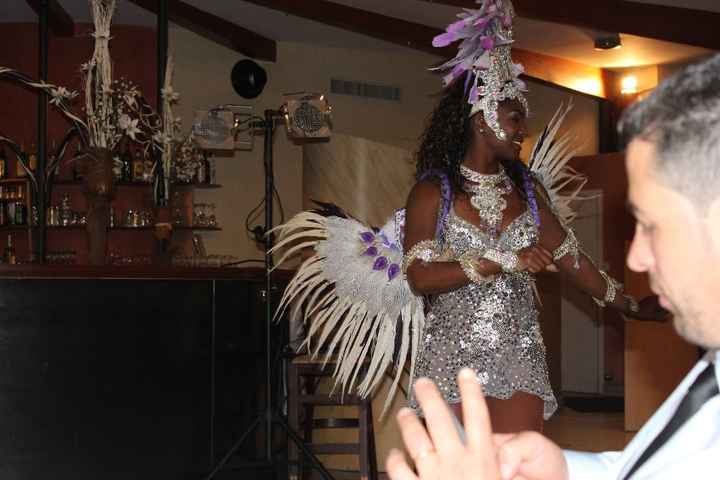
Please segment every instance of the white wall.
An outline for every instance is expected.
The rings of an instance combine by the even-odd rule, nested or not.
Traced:
[[[436,102],[440,89],[439,78],[425,70],[438,61],[436,57],[410,50],[384,52],[343,49],[296,43],[278,43],[278,58],[276,63],[260,62],[268,74],[268,84],[260,97],[250,101],[240,98],[233,90],[230,81],[230,70],[242,57],[234,52],[178,27],[170,29],[170,44],[174,54],[176,68],[174,87],[183,95],[175,113],[183,118],[185,128],[189,129],[195,111],[223,103],[251,104],[259,114],[266,108],[279,108],[283,93],[302,91],[328,92],[331,78],[386,84],[401,87],[401,102],[392,102],[336,95],[329,95],[333,108],[333,122],[335,131],[414,150],[426,119]],[[241,258],[262,258],[262,252],[245,232],[244,218],[263,196],[262,138],[257,138],[255,152],[235,152],[235,156],[217,159],[218,182],[224,186],[221,190],[197,191],[196,200],[215,203],[223,231],[203,234],[208,252],[236,255]],[[276,185],[284,204],[286,218],[300,210],[302,205],[302,149],[287,140],[283,131],[278,130],[275,142],[275,169]],[[531,131],[538,133],[551,116],[560,101],[570,98],[568,92],[531,82],[530,101],[532,112],[529,124]],[[576,107],[569,120],[587,143],[583,153],[597,152],[597,110],[595,102],[586,97],[576,96]],[[526,155],[532,145],[529,139],[524,149]],[[252,225],[262,224],[263,219],[261,215]]]

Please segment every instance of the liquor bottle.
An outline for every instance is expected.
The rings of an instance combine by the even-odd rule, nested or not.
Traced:
[[[8,177],[8,162],[4,147],[0,145],[0,179],[3,179]]]
[[[208,157],[208,155],[203,155],[203,167],[205,171],[205,182],[203,183],[209,184],[213,183],[212,182],[211,177],[211,166],[210,161]]]
[[[15,176],[19,178],[24,177],[28,174],[20,161],[16,156],[16,161]],[[24,148],[24,145],[21,145],[21,156],[25,159],[27,159],[27,155]]]
[[[209,152],[208,159],[207,158],[209,171],[208,176],[208,182],[211,184],[217,184],[216,169],[216,163],[213,152]]]
[[[142,182],[144,174],[144,163],[140,152],[136,150],[133,158],[132,165],[132,181],[137,182]]]
[[[37,157],[38,153],[36,148],[34,144],[32,144],[28,152],[27,156],[28,168],[34,173],[37,169],[38,158]]]
[[[20,202],[15,202],[15,208],[14,210],[15,218],[14,225],[26,225],[26,207],[24,203]]]
[[[5,263],[10,264],[16,264],[17,262],[15,251],[12,241],[12,236],[8,234],[7,241],[7,245],[4,251],[4,257]]]
[[[206,169],[205,156],[203,155],[200,159],[199,163],[196,169],[196,178],[195,180],[197,184],[205,184],[206,182],[207,173]]]
[[[57,149],[55,140],[53,140],[49,151],[48,152],[48,159],[47,166],[52,165],[52,163],[56,161],[56,153]],[[51,178],[56,179],[59,174],[59,161],[51,172]]]
[[[122,173],[121,180],[124,182],[131,182],[133,175],[132,165],[133,159],[127,141],[123,141],[124,145],[121,153],[122,169]]]

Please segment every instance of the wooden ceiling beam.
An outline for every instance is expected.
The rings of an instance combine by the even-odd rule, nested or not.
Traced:
[[[73,36],[75,33],[75,27],[73,19],[57,0],[47,0],[48,6],[48,23],[50,31],[55,35],[60,36]],[[34,10],[36,14],[40,15],[41,9],[41,0],[26,0],[27,4]]]
[[[207,39],[255,59],[274,62],[277,58],[277,46],[275,41],[200,9],[179,0],[169,0],[168,7],[170,21],[187,29]],[[155,14],[159,13],[157,0],[129,0],[130,2]]]
[[[433,48],[431,39],[443,32],[435,28],[324,0],[243,0],[243,1],[346,30],[448,59],[456,55],[458,49],[453,45],[443,48]],[[513,57],[524,64],[526,76],[540,81],[597,97],[605,97],[605,91],[602,80],[602,70],[551,56],[541,55],[525,50],[513,49]]]
[[[717,25],[720,25],[720,13],[670,6],[634,2],[622,0],[589,1],[580,3],[575,0],[513,0],[517,14],[521,17],[569,25],[603,31],[623,33],[665,41],[696,46],[720,51],[720,37],[717,33]],[[425,2],[465,8],[477,8],[476,0],[421,0]]]

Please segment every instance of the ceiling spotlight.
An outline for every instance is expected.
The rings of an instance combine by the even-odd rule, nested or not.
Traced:
[[[620,36],[618,33],[600,36],[595,38],[594,45],[595,50],[609,50],[621,48],[622,44]]]

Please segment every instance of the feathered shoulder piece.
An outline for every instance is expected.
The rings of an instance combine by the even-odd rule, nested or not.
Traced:
[[[576,214],[571,206],[573,202],[584,198],[581,191],[588,179],[568,165],[569,160],[577,154],[579,146],[574,135],[568,132],[557,138],[559,130],[566,116],[573,106],[571,101],[566,105],[560,105],[551,120],[545,128],[534,146],[528,163],[528,167],[532,177],[540,184],[551,207],[564,225],[572,221]]]

